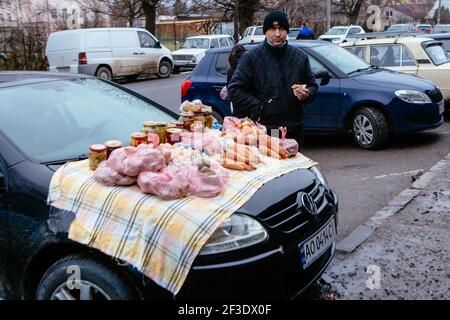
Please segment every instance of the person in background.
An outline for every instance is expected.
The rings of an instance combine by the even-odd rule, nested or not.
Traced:
[[[289,24],[286,14],[279,11],[275,11],[266,15],[263,25],[263,31],[265,35],[265,41],[243,54],[228,86],[228,93],[234,107],[233,115],[239,118],[248,117],[266,126],[270,135],[272,129],[287,128],[287,138],[295,139],[301,146],[303,141],[303,130],[304,104],[312,101],[317,94],[318,86],[311,68],[307,54],[300,49],[288,44],[287,37],[289,30]]]
[[[229,55],[228,61],[229,65],[229,67],[227,71],[227,85],[223,87],[220,93],[220,96],[222,100],[227,100],[228,98],[228,92],[227,88],[236,69],[240,58],[242,55],[246,50],[244,46],[240,44],[236,44],[232,49]],[[233,106],[231,106],[232,111],[233,110]]]
[[[299,30],[296,40],[301,40],[299,39],[306,40],[315,40],[315,35],[313,30],[308,26],[306,22],[302,23],[302,28],[300,29]]]

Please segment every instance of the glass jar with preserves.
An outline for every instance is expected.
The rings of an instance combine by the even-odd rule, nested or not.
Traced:
[[[194,113],[192,112],[182,112],[180,115],[179,121],[183,123],[183,129],[188,130],[190,130],[191,125],[194,123]]]
[[[213,122],[212,107],[207,106],[207,107],[202,108],[202,111],[205,118],[205,127],[208,128],[212,128]]]
[[[146,134],[151,133],[157,134],[158,135],[160,139],[160,143],[165,143],[166,135],[165,131],[166,129],[166,124],[158,122],[152,121],[147,121],[143,123],[143,128],[142,132]]]
[[[114,140],[108,140],[110,141],[106,141],[104,144],[107,148],[107,157],[108,159],[110,155],[113,151],[122,147],[122,143],[120,141]]]
[[[176,143],[181,142],[181,137],[182,129],[174,128],[171,128],[167,129],[167,143],[172,144],[172,145]]]
[[[199,113],[194,113],[194,123],[201,123],[203,128],[205,127],[205,122],[206,120],[204,115],[203,112],[197,112]]]
[[[167,124],[163,123],[158,123],[158,127],[157,125],[158,130],[158,134],[160,138],[160,143],[163,144],[167,142],[166,138]]]
[[[99,164],[107,159],[107,147],[103,144],[95,144],[90,146],[89,151],[89,166],[91,170],[96,170]]]
[[[138,145],[143,144],[147,144],[148,142],[147,138],[147,134],[142,132],[136,132],[131,135],[131,146],[137,147]]]

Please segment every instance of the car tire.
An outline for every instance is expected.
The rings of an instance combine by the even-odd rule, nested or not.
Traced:
[[[170,62],[166,61],[161,61],[161,62],[158,68],[157,77],[160,78],[169,78],[172,73],[172,66]]]
[[[96,77],[97,77],[103,80],[111,81],[112,77],[112,74],[109,68],[105,67],[101,67],[97,69],[96,73]]]
[[[378,109],[367,107],[363,107],[356,111],[352,118],[352,135],[358,145],[365,149],[377,149],[384,145],[389,136],[389,129],[387,121],[384,115]]]
[[[49,268],[42,278],[36,291],[36,300],[130,300],[139,299],[138,293],[131,281],[123,272],[113,265],[99,259],[95,259],[86,255],[71,255],[58,261]],[[76,281],[76,271],[80,276],[78,284]]]
[[[213,119],[213,123],[216,123],[223,124],[224,116],[223,118],[222,114],[215,110],[214,109],[212,113]]]

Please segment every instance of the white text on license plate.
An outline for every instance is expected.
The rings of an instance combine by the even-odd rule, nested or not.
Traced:
[[[332,245],[335,240],[336,236],[336,230],[335,225],[334,218],[332,218],[317,232],[307,240],[303,242],[299,245],[300,251],[300,255],[301,261],[303,268],[306,268],[314,262],[318,258]]]

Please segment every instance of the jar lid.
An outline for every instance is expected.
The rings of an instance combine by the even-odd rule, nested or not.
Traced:
[[[165,126],[169,129],[175,128],[178,126],[174,123],[169,123]]]
[[[181,116],[190,117],[194,116],[194,113],[190,111],[185,111],[180,113]]]
[[[109,148],[118,148],[122,146],[122,143],[120,141],[116,140],[109,140],[104,143],[105,146]]]
[[[177,134],[181,134],[182,133],[182,129],[176,128],[169,128],[168,130],[167,128],[167,133]]]
[[[94,152],[101,152],[106,151],[107,147],[103,144],[94,144],[90,146],[89,149]]]
[[[140,132],[136,132],[132,134],[132,137],[135,138],[143,138],[147,137],[147,134],[145,133]]]
[[[155,121],[146,121],[142,124],[146,127],[151,127],[155,126],[160,125],[160,123]]]
[[[202,112],[207,113],[212,113],[212,107],[208,106],[204,106],[203,108],[202,106]]]

